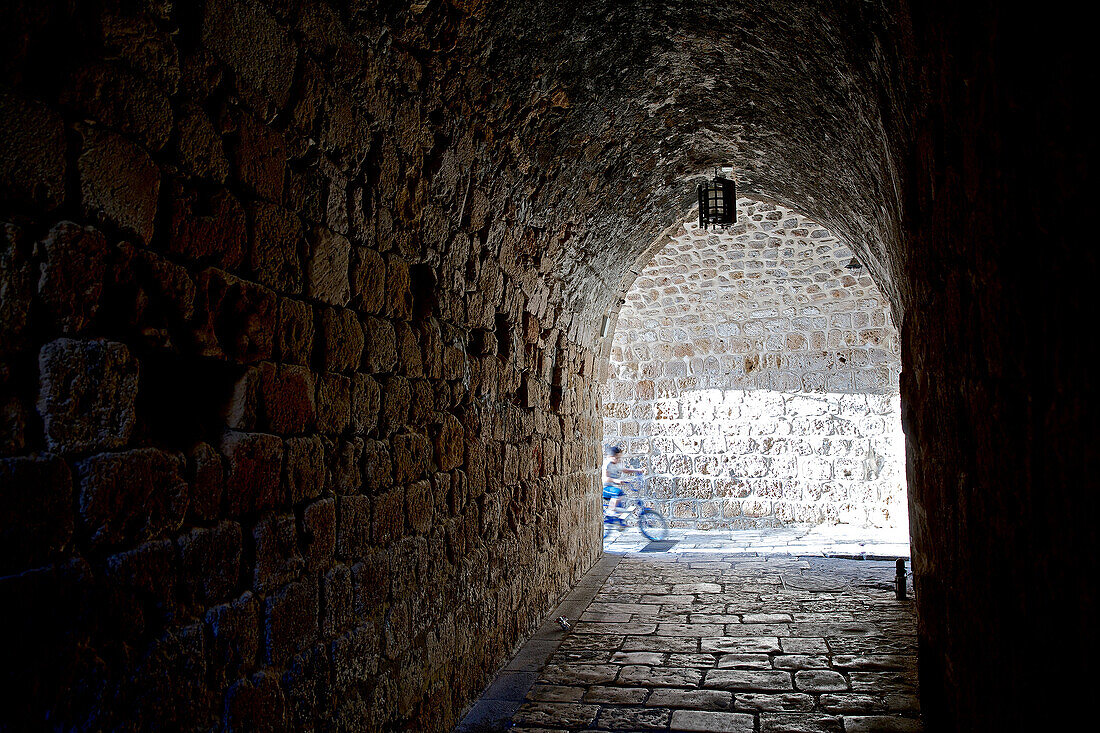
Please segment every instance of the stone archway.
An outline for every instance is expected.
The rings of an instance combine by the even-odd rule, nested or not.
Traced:
[[[908,536],[898,376],[901,367],[896,333],[887,305],[863,268],[851,269],[852,249],[814,222],[785,207],[742,199],[738,207],[738,224],[728,232],[704,232],[691,220],[661,239],[664,243],[632,285],[618,314],[603,394],[604,443],[621,445],[650,475],[647,489],[676,527],[714,529],[845,523],[860,527],[891,527]]]
[[[923,708],[931,725],[962,730],[1008,725],[1044,706],[1053,686],[1028,664],[1048,647],[1022,630],[1050,628],[1095,643],[1096,360],[1075,322],[1093,309],[1097,249],[1079,241],[1094,146],[1086,24],[1055,8],[1021,13],[1007,3],[809,2],[414,2],[219,0],[196,3],[43,1],[0,4],[0,231],[3,604],[24,610],[12,628],[18,662],[3,669],[15,724],[114,728],[120,720],[226,728],[323,724],[442,729],[600,551],[595,519],[600,326],[669,215],[688,206],[698,170],[734,164],[743,194],[799,208],[850,244],[889,302],[901,336],[903,409],[920,624]]]

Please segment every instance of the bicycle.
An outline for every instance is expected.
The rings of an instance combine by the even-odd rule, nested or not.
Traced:
[[[604,539],[615,529],[622,530],[627,528],[624,516],[633,515],[636,519],[639,531],[648,539],[652,541],[664,540],[668,533],[669,526],[665,517],[659,512],[647,504],[647,500],[642,497],[641,491],[644,486],[644,479],[637,479],[624,483],[624,494],[620,497],[619,512],[617,517],[606,516],[607,500],[603,500],[605,513],[603,528]]]

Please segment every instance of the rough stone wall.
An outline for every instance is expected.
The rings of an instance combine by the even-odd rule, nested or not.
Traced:
[[[702,230],[692,220],[671,235],[631,287],[619,312],[604,393],[604,443],[621,445],[631,457],[627,461],[647,469],[647,491],[676,526],[706,529],[830,523],[908,527],[898,377],[900,366],[896,334],[886,304],[867,274],[845,268],[853,256],[850,248],[813,222],[782,206],[740,199],[737,224],[727,232]]]
[[[213,0],[203,3],[5,3],[0,126],[0,600],[6,612],[1,728],[444,730],[599,553],[598,504],[594,494],[599,428],[595,385],[576,378],[593,358],[543,284],[502,270],[500,251],[525,233],[504,206],[510,181],[487,178],[501,157],[459,101],[470,93],[460,65],[418,52],[416,33],[441,31],[420,24],[399,42],[403,26],[372,6],[339,12],[325,4]]]

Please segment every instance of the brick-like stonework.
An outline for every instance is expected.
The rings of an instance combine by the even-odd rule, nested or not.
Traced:
[[[704,231],[691,221],[669,236],[628,292],[618,318],[603,397],[605,442],[620,444],[649,474],[648,491],[678,527],[735,528],[830,522],[907,528],[903,436],[901,432],[897,335],[886,303],[865,271],[845,268],[854,255],[848,246],[819,225],[782,206],[740,199],[737,224],[726,231]]]

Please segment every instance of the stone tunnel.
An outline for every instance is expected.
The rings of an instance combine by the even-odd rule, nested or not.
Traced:
[[[620,300],[672,228],[689,218],[696,185],[714,166],[733,165],[740,196],[800,212],[847,242],[888,306],[900,343],[900,398],[918,623],[921,710],[928,730],[1014,730],[1078,708],[1097,634],[1095,347],[1082,316],[1094,311],[1086,186],[1095,151],[1084,27],[1056,3],[1024,13],[1002,3],[887,0],[627,2],[270,0],[13,0],[0,7],[0,437],[0,594],[4,611],[4,729],[449,730],[513,651],[599,558],[601,398]]]

